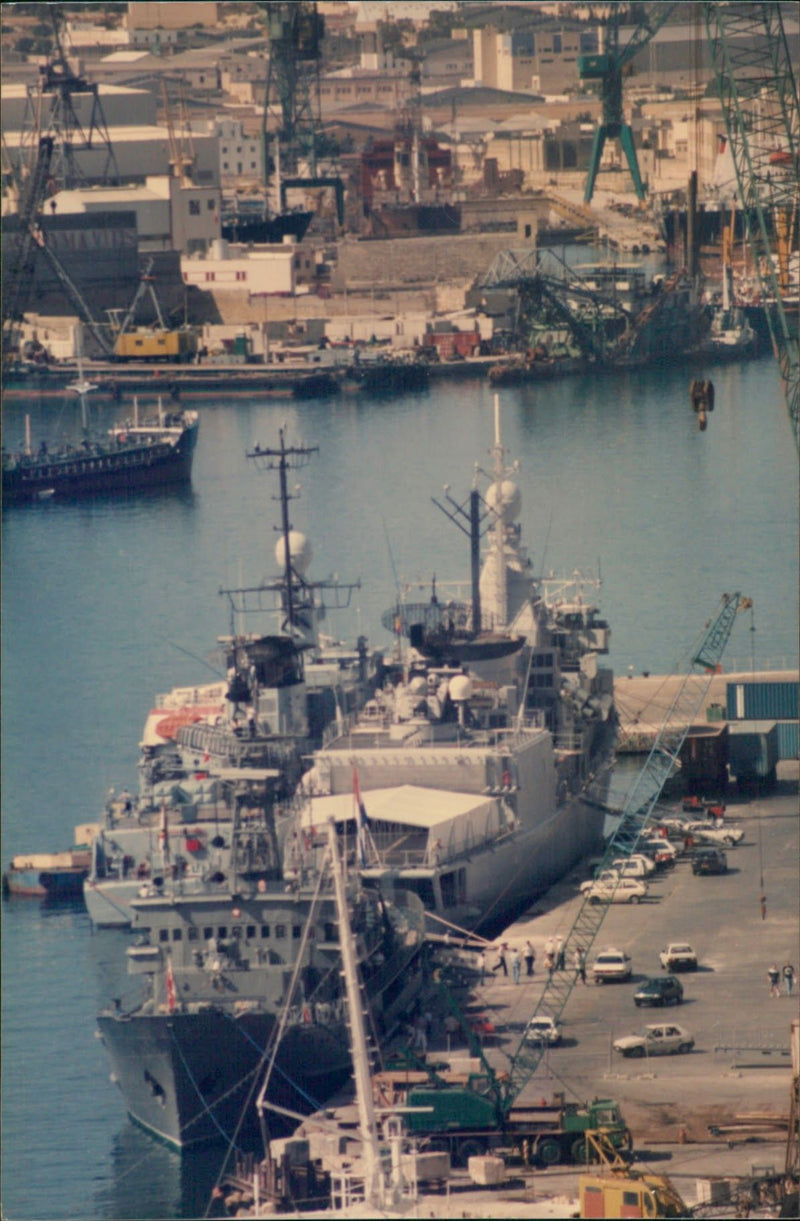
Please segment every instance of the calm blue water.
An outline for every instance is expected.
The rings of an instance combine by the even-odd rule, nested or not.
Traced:
[[[134,785],[138,737],[155,692],[213,677],[203,662],[230,624],[219,586],[255,582],[273,569],[276,478],[258,472],[243,456],[256,442],[273,446],[284,421],[291,439],[321,448],[298,478],[303,487],[291,517],[314,541],[311,576],[363,581],[349,615],[331,616],[331,631],[351,640],[363,630],[374,645],[387,642],[379,615],[395,601],[395,580],[442,580],[468,577],[468,545],[430,502],[447,482],[458,499],[468,494],[474,462],[487,464],[493,434],[492,395],[487,383],[451,383],[417,395],[382,402],[351,399],[307,404],[248,401],[204,405],[191,493],[72,505],[44,504],[7,511],[2,523],[3,862],[19,851],[65,848],[77,823],[94,819],[110,786]],[[725,590],[738,589],[755,599],[754,619],[740,617],[725,661],[796,665],[798,613],[797,456],[774,363],[767,360],[712,370],[718,407],[701,435],[688,402],[688,381],[704,370],[648,371],[503,391],[503,441],[521,464],[524,535],[540,570],[602,572],[604,610],[613,627],[613,668],[664,671],[685,659]],[[93,933],[81,908],[45,910],[34,901],[4,904],[2,1013],[3,1215],[11,1219],[166,1217],[202,1215],[217,1164],[209,1154],[185,1165],[129,1125],[93,1028],[97,1006],[129,987],[120,973],[125,934]],[[34,438],[69,420],[60,407],[31,404]],[[24,407],[4,407],[4,443],[11,448],[23,435]]]

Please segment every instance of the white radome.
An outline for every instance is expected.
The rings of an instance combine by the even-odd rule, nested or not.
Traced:
[[[449,684],[449,695],[454,702],[466,702],[471,698],[472,692],[472,683],[470,679],[467,675],[456,675],[451,680]]]
[[[297,573],[302,574],[307,570],[312,558],[312,547],[305,534],[299,531],[290,530],[288,535],[290,557],[293,567]],[[285,561],[284,539],[282,535],[276,542],[275,551],[275,557],[278,565],[283,569]]]
[[[500,514],[504,523],[508,524],[518,518],[521,507],[521,494],[518,486],[513,480],[503,480],[499,485],[495,482],[487,489],[486,502],[491,510]]]

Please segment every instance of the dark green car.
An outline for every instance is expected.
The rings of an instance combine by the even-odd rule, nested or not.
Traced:
[[[691,860],[693,874],[723,874],[727,872],[727,858],[725,852],[715,847],[701,847],[694,851]]]
[[[680,1004],[683,1000],[683,987],[680,981],[673,975],[649,978],[634,992],[634,1000],[637,1007],[645,1005],[654,1006],[664,1006],[671,1003]]]

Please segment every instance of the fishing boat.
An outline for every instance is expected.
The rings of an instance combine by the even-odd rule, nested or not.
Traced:
[[[166,412],[159,397],[156,417],[140,418],[138,401],[135,397],[133,418],[108,430],[106,436],[98,436],[89,426],[87,395],[97,387],[84,374],[82,337],[79,331],[77,346],[78,379],[65,388],[77,395],[80,405],[80,442],[51,449],[44,438],[34,452],[31,440],[30,416],[25,417],[25,444],[15,453],[2,451],[2,501],[4,505],[53,499],[66,499],[101,494],[125,493],[189,483],[199,427],[198,413],[188,411]]]
[[[88,426],[86,395],[95,387],[85,378],[79,361],[79,379],[66,388],[79,396],[81,407],[82,438],[77,445],[67,444],[52,451],[44,440],[35,452],[31,445],[30,417],[26,416],[25,446],[17,453],[2,452],[2,504],[22,503],[54,498],[65,499],[100,494],[125,493],[146,489],[180,485],[189,482],[199,425],[197,412],[165,412],[160,399],[156,418],[140,419],[136,401],[133,419],[112,428],[104,438],[93,436]]]
[[[278,448],[253,450],[254,459],[280,475],[281,533],[275,549],[276,575],[255,586],[223,589],[230,611],[230,633],[217,639],[227,677],[220,681],[175,689],[157,698],[147,717],[140,745],[138,794],[135,799],[111,794],[94,837],[91,870],[84,885],[84,899],[95,926],[127,926],[132,920],[131,901],[156,878],[165,878],[164,845],[172,845],[170,871],[176,871],[184,893],[227,871],[224,829],[232,817],[219,777],[233,769],[240,778],[275,772],[274,795],[279,800],[293,794],[312,751],[320,746],[331,724],[355,713],[375,691],[383,676],[383,654],[370,651],[363,636],[352,647],[321,632],[328,609],[346,609],[356,585],[333,580],[313,581],[307,573],[313,555],[308,537],[289,526],[287,472],[315,452],[309,448],[288,445],[282,429]],[[243,630],[252,621],[263,623],[258,631]],[[262,630],[265,615],[270,629]]]
[[[521,538],[521,495],[514,468],[506,464],[495,399],[494,473],[484,498],[474,486],[467,509],[451,502],[445,512],[460,524],[469,522],[473,596],[445,598],[440,587],[429,603],[399,603],[383,617],[411,647],[372,700],[314,755],[313,764],[300,783],[301,824],[305,830],[335,819],[346,856],[376,888],[400,886],[417,892],[426,907],[429,931],[442,935],[449,926],[489,931],[526,906],[585,855],[597,851],[602,843],[603,803],[610,778],[617,727],[612,672],[599,664],[609,647],[610,630],[594,600],[599,583],[575,574],[564,580],[536,575]],[[480,511],[490,540],[480,565]]]
[[[128,970],[143,983],[144,995],[131,1006],[119,998],[98,1016],[98,1027],[130,1117],[139,1125],[177,1150],[209,1142],[235,1140],[238,1149],[257,1142],[258,1126],[253,1100],[268,1059],[273,1060],[268,1099],[275,1105],[308,1114],[344,1082],[351,1070],[336,899],[324,868],[325,834],[299,829],[293,820],[278,821],[267,793],[274,776],[242,780],[234,770],[224,777],[235,813],[228,832],[231,867],[224,883],[190,895],[171,883],[132,902],[139,940],[128,949]],[[358,871],[348,873],[347,893],[353,948],[364,984],[364,1001],[378,1041],[391,1034],[421,988],[424,915],[418,896],[399,891],[392,896],[366,887]]]

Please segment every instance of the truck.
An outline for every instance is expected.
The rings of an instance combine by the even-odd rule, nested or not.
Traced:
[[[580,1218],[683,1218],[690,1215],[690,1211],[667,1176],[633,1171],[600,1131],[587,1133],[587,1140],[594,1160],[601,1162],[604,1168],[598,1173],[585,1173],[579,1178]]]
[[[418,1137],[428,1137],[433,1147],[447,1149],[455,1165],[466,1165],[470,1157],[481,1155],[492,1149],[513,1148],[527,1164],[535,1162],[548,1166],[564,1163],[584,1163],[593,1156],[585,1136],[590,1131],[601,1131],[616,1150],[626,1154],[632,1147],[632,1136],[616,1102],[609,1099],[596,1099],[585,1105],[566,1101],[563,1094],[556,1094],[550,1102],[544,1099],[532,1104],[515,1103],[499,1114],[489,1078],[482,1074],[469,1074],[462,1085],[447,1081],[412,1084],[407,1091],[405,1123],[408,1132]]]

